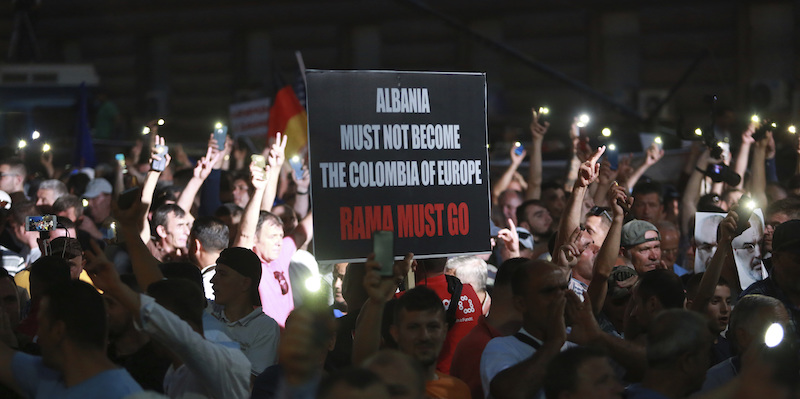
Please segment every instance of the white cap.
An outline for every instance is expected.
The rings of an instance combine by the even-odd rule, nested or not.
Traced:
[[[111,194],[112,190],[113,190],[111,185],[106,179],[102,178],[97,178],[99,179],[94,179],[89,182],[85,191],[83,197],[89,199],[94,198],[98,196],[103,193],[107,194]]]

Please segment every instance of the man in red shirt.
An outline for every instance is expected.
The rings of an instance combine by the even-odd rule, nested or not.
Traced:
[[[470,388],[473,399],[479,399],[484,397],[480,374],[480,361],[484,348],[491,339],[500,336],[507,336],[515,333],[522,327],[522,314],[514,305],[511,287],[512,276],[519,266],[532,261],[524,258],[513,258],[504,262],[498,269],[492,294],[492,306],[487,317],[480,316],[477,325],[462,339],[455,349],[450,370],[451,375],[464,381]]]
[[[482,313],[481,303],[473,287],[468,284],[461,284],[455,277],[444,274],[447,257],[415,260],[413,266],[415,270],[416,286],[425,286],[438,294],[446,310],[447,321],[450,326],[443,346],[437,361],[437,370],[446,374],[450,374],[450,367],[456,347],[462,339],[478,324],[478,320]],[[458,299],[457,303],[451,303],[457,295]],[[457,292],[459,288],[461,292]]]

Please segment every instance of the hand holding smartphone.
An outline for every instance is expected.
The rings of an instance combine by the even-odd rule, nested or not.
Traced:
[[[373,251],[375,255],[375,259],[379,264],[381,268],[380,275],[382,276],[389,277],[393,276],[394,255],[393,252],[393,232],[389,231],[375,231],[373,234]]]

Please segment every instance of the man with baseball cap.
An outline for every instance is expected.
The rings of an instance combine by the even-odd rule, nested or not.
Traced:
[[[659,231],[652,223],[641,220],[632,220],[624,225],[622,229],[621,244],[622,252],[625,258],[629,261],[631,265],[640,275],[648,271],[656,269],[661,266],[661,252],[660,243],[661,237]]]
[[[280,330],[276,321],[263,313],[258,288],[262,272],[260,258],[252,251],[246,248],[232,247],[222,251],[217,259],[216,272],[211,281],[215,297],[213,304],[205,309],[226,326],[224,331],[231,339],[240,344],[242,351],[251,363],[251,374],[256,377],[267,367],[276,363]]]
[[[111,211],[112,186],[106,179],[98,178],[90,181],[87,186],[86,190],[82,196],[88,200],[89,207],[91,211],[91,219],[98,225],[104,222],[110,215]]]
[[[773,268],[771,274],[765,279],[754,283],[741,293],[739,298],[752,294],[761,294],[778,299],[785,305],[795,326],[800,322],[800,220],[794,219],[779,224],[775,229],[772,239],[772,260]]]

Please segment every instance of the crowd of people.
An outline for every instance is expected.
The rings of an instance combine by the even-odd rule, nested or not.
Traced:
[[[659,144],[650,146],[638,162],[627,156],[612,161],[605,147],[590,148],[576,121],[571,130],[572,150],[563,178],[546,182],[542,177],[542,145],[549,128],[534,111],[525,150],[511,147],[509,167],[492,182],[492,254],[419,259],[409,252],[387,277],[371,253],[365,263],[318,264],[308,249],[314,238],[307,166],[299,176],[286,164],[286,137],[278,133],[252,161],[247,149],[229,138],[222,144],[210,136],[204,156],[193,162],[178,145],[165,154],[158,150],[168,144],[152,123],[149,135],[114,164],[68,171],[53,165],[52,153],[32,160],[5,148],[0,155],[0,397],[59,398],[610,398],[797,398],[799,369],[796,323],[800,320],[800,196],[777,180],[774,135],[756,135],[759,126],[753,121],[735,136],[730,125],[717,125],[718,140],[735,142],[735,156],[696,144],[672,181],[657,182],[646,175],[665,155]],[[709,174],[709,165],[726,165],[742,179],[722,183]],[[39,228],[45,215],[56,215],[55,228]],[[527,177],[518,171],[529,153]]]

